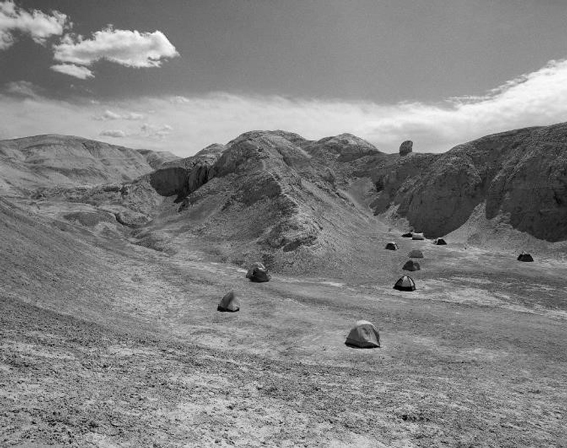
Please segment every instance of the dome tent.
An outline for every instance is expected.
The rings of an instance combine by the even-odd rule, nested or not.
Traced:
[[[345,344],[352,347],[363,348],[380,348],[380,339],[379,332],[373,324],[367,321],[361,320],[356,322],[355,326],[350,331],[346,339]]]
[[[526,262],[533,262],[534,260],[532,256],[528,253],[523,252],[518,256],[517,260],[519,261]]]
[[[394,289],[401,291],[414,291],[416,288],[414,280],[411,277],[404,275],[397,281],[393,288]]]
[[[442,238],[437,238],[439,239],[436,239],[434,244],[437,245],[447,245],[446,241]]]
[[[236,295],[232,290],[224,296],[217,307],[217,311],[226,312],[236,312],[240,310],[240,305]]]
[[[416,261],[412,260],[408,260],[403,266],[402,268],[403,270],[414,271],[420,270],[420,264]]]
[[[424,240],[425,238],[423,234],[424,233],[412,233],[412,240]]]
[[[415,249],[411,251],[410,252],[408,255],[409,258],[424,258],[423,252],[421,250]]]
[[[394,242],[388,242],[385,247],[385,249],[390,250],[398,250],[398,247],[396,243]]]
[[[271,280],[271,277],[266,267],[261,263],[257,262],[252,264],[245,277],[248,278],[253,282],[267,282]]]

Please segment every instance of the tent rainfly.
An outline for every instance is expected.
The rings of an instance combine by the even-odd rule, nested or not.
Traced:
[[[398,247],[396,243],[394,242],[388,242],[385,247],[385,249],[390,250],[398,250]]]
[[[380,348],[380,339],[379,332],[373,324],[367,321],[362,320],[356,322],[355,326],[351,330],[346,339],[345,344],[352,347],[363,348]]]
[[[226,312],[236,312],[240,310],[240,305],[236,295],[232,290],[224,296],[217,307],[217,311]]]
[[[404,275],[397,281],[393,288],[394,289],[401,291],[414,291],[416,288],[414,280],[411,277]]]

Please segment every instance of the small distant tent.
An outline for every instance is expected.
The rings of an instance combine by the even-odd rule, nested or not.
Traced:
[[[267,282],[271,280],[271,277],[266,267],[261,263],[257,262],[252,264],[245,277],[248,278],[253,282]]]
[[[532,256],[528,253],[523,252],[518,256],[517,260],[519,261],[526,262],[533,262],[534,260]]]
[[[411,251],[410,252],[408,255],[409,258],[424,258],[423,252],[421,250],[415,249]]]
[[[435,240],[435,245],[447,245],[446,241],[442,238],[439,238]]]
[[[412,240],[424,240],[425,238],[423,234],[424,233],[412,233]]]
[[[403,234],[402,233],[402,237],[407,238],[412,238],[413,235],[412,232],[408,232]]]
[[[411,277],[404,275],[397,281],[393,288],[394,289],[401,291],[414,291],[416,288],[414,280]]]
[[[224,296],[217,307],[217,311],[226,312],[236,312],[240,310],[240,305],[236,295],[232,290]]]
[[[363,348],[380,348],[380,339],[379,332],[373,324],[367,321],[362,320],[356,322],[355,326],[351,330],[346,339],[345,344],[352,347]]]
[[[394,242],[388,242],[385,247],[385,249],[390,250],[398,250],[398,247],[396,243]]]
[[[420,264],[417,262],[413,260],[409,260],[403,265],[402,269],[404,270],[411,271],[415,271],[420,270]]]

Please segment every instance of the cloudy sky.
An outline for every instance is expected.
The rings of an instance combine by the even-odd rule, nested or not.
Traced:
[[[460,143],[488,134],[525,126],[546,125],[567,120],[567,1],[561,0],[150,0],[0,0],[0,139],[47,133],[71,134],[136,148],[165,149],[185,157],[214,142],[225,143],[245,131],[256,129],[285,129],[313,139],[348,132],[366,139],[385,152],[396,152],[402,140],[413,139],[415,151],[441,153]]]

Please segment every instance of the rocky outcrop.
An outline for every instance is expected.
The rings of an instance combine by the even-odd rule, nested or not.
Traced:
[[[224,146],[220,145],[211,145],[198,153],[194,156],[165,164],[162,168],[155,171],[150,175],[150,183],[157,193],[166,197],[173,196],[177,197],[176,201],[179,202],[206,183],[212,176],[211,170],[214,164],[222,153]]]
[[[362,157],[379,153],[378,149],[368,142],[351,134],[346,133],[336,136],[323,138],[317,141],[310,142],[306,142],[302,145],[306,152],[316,158],[326,160],[335,160],[339,162],[350,162]]]
[[[444,154],[428,156],[427,165],[418,168],[416,155],[406,159],[407,163],[394,165],[391,171],[378,179],[381,189],[373,205],[376,213],[382,213],[390,207],[397,207],[396,214],[407,219],[412,226],[422,230],[428,238],[441,236],[457,229],[465,223],[479,204],[485,204],[486,218],[504,217],[513,228],[548,241],[558,241],[567,239],[567,143],[567,123],[554,126],[522,129],[488,136],[456,147]],[[397,178],[402,182],[392,182]]]
[[[405,140],[400,146],[399,150],[399,154],[402,158],[412,152],[413,144],[413,142],[409,140]]]

